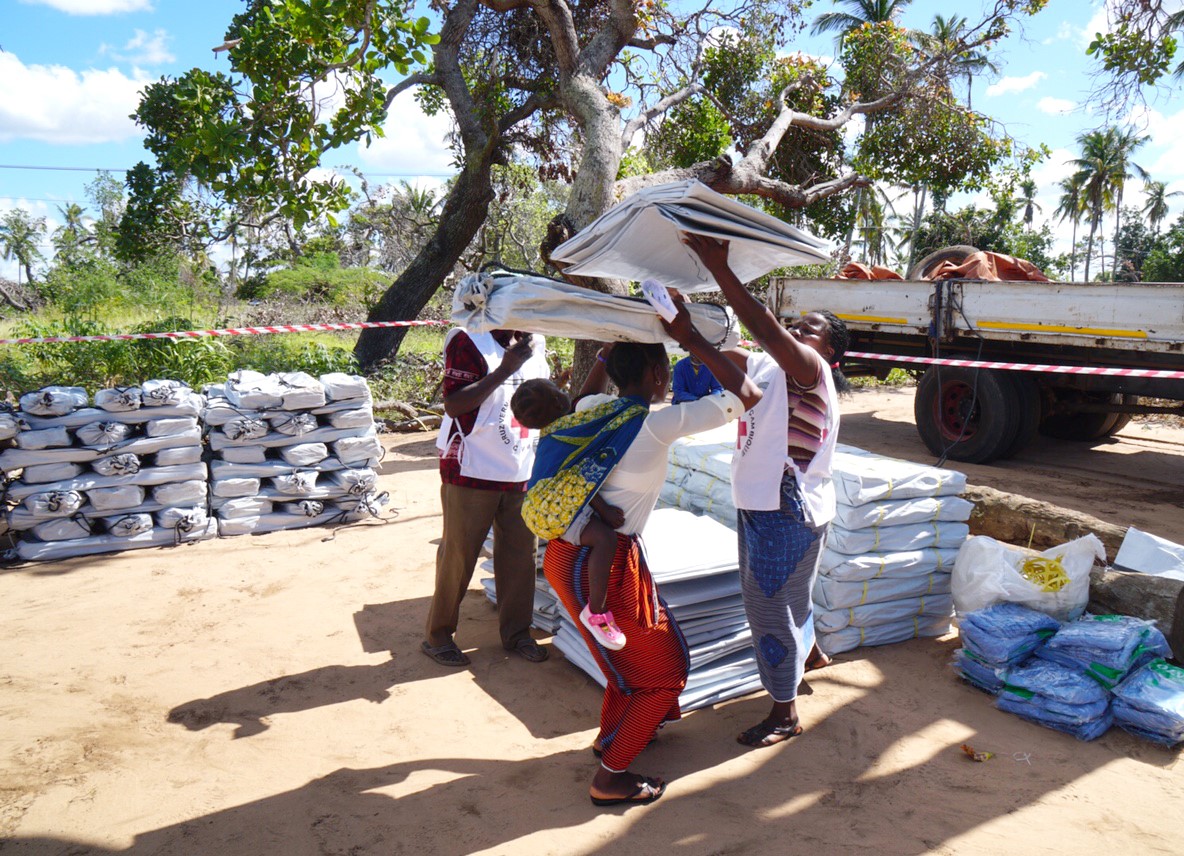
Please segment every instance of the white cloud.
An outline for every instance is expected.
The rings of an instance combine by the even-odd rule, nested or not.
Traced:
[[[130,12],[153,11],[151,0],[20,0],[26,5],[43,5],[71,15],[84,15],[91,16],[117,14]]]
[[[1064,115],[1073,111],[1076,107],[1076,103],[1070,100],[1052,97],[1045,97],[1038,100],[1036,107],[1040,112],[1052,115]]]
[[[166,44],[172,37],[163,29],[157,28],[150,36],[145,30],[135,29],[133,38],[126,43],[120,52],[111,51],[110,55],[117,60],[129,63],[137,67],[146,66],[154,66],[174,62],[175,56],[167,49]]]
[[[1021,92],[1032,88],[1048,76],[1042,71],[1035,71],[1023,77],[1004,77],[997,82],[987,87],[985,94],[989,97]]]
[[[61,65],[24,65],[14,53],[0,53],[0,79],[6,82],[0,89],[0,142],[29,139],[58,144],[84,144],[125,140],[139,136],[139,131],[129,116],[139,105],[139,91],[149,80],[138,74],[130,79],[117,69],[76,71]]]
[[[446,139],[452,125],[449,116],[439,115],[430,118],[422,112],[409,91],[397,97],[391,107],[385,126],[387,136],[373,140],[369,147],[360,142],[357,146],[357,158],[364,172],[395,173],[410,180],[415,177],[434,178],[437,183],[440,175],[452,175],[457,171],[452,162],[452,152]]]

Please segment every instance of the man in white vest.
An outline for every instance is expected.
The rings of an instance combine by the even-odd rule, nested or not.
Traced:
[[[549,377],[543,337],[515,331],[471,332],[454,327],[446,338],[443,394],[445,413],[437,441],[440,457],[443,534],[437,555],[435,587],[427,619],[422,651],[440,665],[460,668],[471,662],[452,639],[457,629],[460,604],[471,581],[482,545],[492,525],[494,533],[494,571],[502,646],[531,662],[542,662],[549,653],[530,636],[536,575],[536,539],[521,519],[521,510],[539,433],[519,425],[510,408],[511,395],[524,380]]]

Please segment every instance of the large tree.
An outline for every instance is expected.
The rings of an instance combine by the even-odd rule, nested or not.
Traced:
[[[997,0],[983,22],[967,29],[958,44],[935,56],[901,54],[864,78],[871,88],[835,90],[835,101],[821,114],[800,111],[800,96],[822,94],[828,82],[813,74],[799,75],[774,93],[759,127],[729,120],[727,103],[712,103],[729,122],[729,138],[743,144],[737,157],[721,152],[692,163],[621,177],[623,154],[673,109],[705,95],[706,48],[724,31],[769,33],[780,43],[792,36],[801,17],[797,0],[737,0],[679,9],[649,0],[483,0],[432,3],[438,25],[409,16],[407,5],[397,0],[253,0],[226,32],[233,75],[195,70],[148,87],[136,118],[148,128],[147,144],[159,160],[150,185],[133,197],[165,200],[194,179],[225,202],[255,201],[262,219],[280,217],[302,226],[319,213],[345,205],[344,185],[313,173],[324,152],[379,133],[392,100],[414,92],[427,110],[447,113],[453,120],[457,174],[442,202],[438,227],[369,314],[372,321],[414,318],[453,269],[485,221],[493,195],[493,167],[518,159],[534,164],[543,179],[560,178],[571,182],[565,215],[581,228],[626,194],[650,183],[696,177],[721,193],[754,195],[783,210],[797,210],[867,183],[870,171],[912,170],[899,147],[920,144],[923,135],[898,129],[872,146],[861,166],[799,176],[777,152],[789,132],[830,136],[857,117],[897,114],[910,107],[933,116],[934,80],[955,55],[983,48],[1004,35],[1008,18],[1040,8],[1045,0]],[[403,330],[365,331],[355,352],[365,367],[388,355],[402,340]],[[983,129],[983,121],[952,109],[943,118],[969,141]]]

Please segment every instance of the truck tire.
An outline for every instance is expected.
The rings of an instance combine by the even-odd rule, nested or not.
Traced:
[[[1040,424],[1040,433],[1053,438],[1075,442],[1094,442],[1108,437],[1129,423],[1129,415],[1109,412],[1070,412],[1047,417]],[[1083,393],[1085,400],[1097,403],[1121,403],[1125,401],[1125,397],[1117,393]]]
[[[914,406],[915,422],[921,438],[929,450],[936,456],[969,463],[985,463],[1001,457],[1015,441],[1019,427],[1020,401],[1016,386],[1007,378],[1007,372],[932,366],[923,375],[917,389]]]
[[[1032,442],[1038,434],[1042,415],[1042,402],[1040,386],[1029,373],[1021,371],[1011,371],[1004,373],[1016,390],[1018,403],[1018,420],[1016,436],[1010,445],[1003,453],[1001,457],[1010,458],[1018,454]]]
[[[929,272],[939,264],[946,261],[952,261],[957,264],[961,264],[970,255],[980,251],[971,245],[953,245],[935,251],[925,256],[910,268],[906,279],[912,281],[926,279]]]

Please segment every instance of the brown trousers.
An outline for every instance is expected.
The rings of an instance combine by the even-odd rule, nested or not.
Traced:
[[[426,623],[426,640],[433,646],[446,644],[456,632],[460,606],[473,575],[483,544],[492,524],[494,572],[498,607],[500,636],[503,646],[511,650],[522,638],[528,638],[532,620],[535,585],[537,540],[521,519],[521,510],[525,493],[484,490],[442,483],[443,536],[437,552],[435,588]]]

